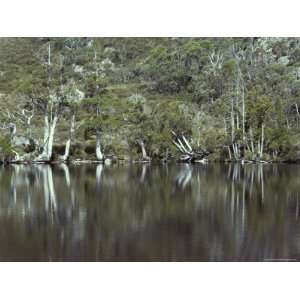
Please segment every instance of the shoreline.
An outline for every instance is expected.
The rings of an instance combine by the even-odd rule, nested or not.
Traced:
[[[110,165],[121,164],[125,164],[129,165],[134,164],[161,165],[168,164],[174,164],[195,165],[203,165],[215,163],[222,164],[233,164],[248,165],[252,165],[259,164],[257,165],[274,164],[300,164],[299,161],[284,160],[272,161],[232,161],[228,160],[224,161],[218,160],[208,160],[202,161],[186,162],[178,160],[151,160],[147,161],[143,160],[120,160],[111,160],[107,161],[99,160],[74,160],[62,161],[58,160],[48,161],[9,161],[5,162],[1,161],[0,166],[17,165],[58,165],[62,164],[71,165],[96,165],[101,164],[109,166]]]

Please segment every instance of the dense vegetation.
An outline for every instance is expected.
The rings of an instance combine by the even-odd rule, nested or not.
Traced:
[[[259,160],[276,161],[280,160],[297,161],[300,157],[300,78],[300,39],[294,38],[1,38],[0,43],[0,135],[1,161],[25,160],[46,161],[57,159],[65,161],[70,159],[103,159],[108,156],[120,159],[166,159],[180,156],[187,150],[209,154],[209,159],[222,160]]]

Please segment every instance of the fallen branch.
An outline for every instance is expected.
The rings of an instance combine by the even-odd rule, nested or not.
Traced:
[[[176,147],[182,154],[178,160],[179,162],[192,163],[199,161],[200,161],[204,158],[210,154],[211,153],[205,150],[199,150],[195,151],[187,139],[183,134],[179,135],[172,131],[173,139],[173,143]]]

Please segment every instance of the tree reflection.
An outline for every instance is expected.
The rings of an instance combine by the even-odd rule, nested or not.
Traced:
[[[146,165],[147,164],[142,164],[142,170],[140,178],[140,182],[143,183],[144,182],[147,170],[148,164]]]
[[[192,176],[192,166],[189,164],[183,164],[183,165],[180,169],[180,170],[176,176],[176,186],[183,190],[185,190],[186,186],[190,183]]]
[[[1,244],[0,255],[4,260],[171,260],[262,260],[266,258],[300,258],[299,197],[300,188],[297,179],[300,174],[300,166],[274,165],[242,165],[238,164],[176,165],[150,166],[151,165],[113,166],[70,166],[62,164],[57,166],[43,165],[16,165],[0,169],[0,185],[1,189],[0,210],[0,240]]]

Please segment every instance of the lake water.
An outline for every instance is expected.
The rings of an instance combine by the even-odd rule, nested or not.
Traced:
[[[300,260],[300,165],[256,165],[220,164],[194,165],[142,165],[138,164],[128,166],[116,165],[110,166],[94,165],[72,166],[62,165],[46,166],[13,165],[0,168],[0,261],[241,261]]]

